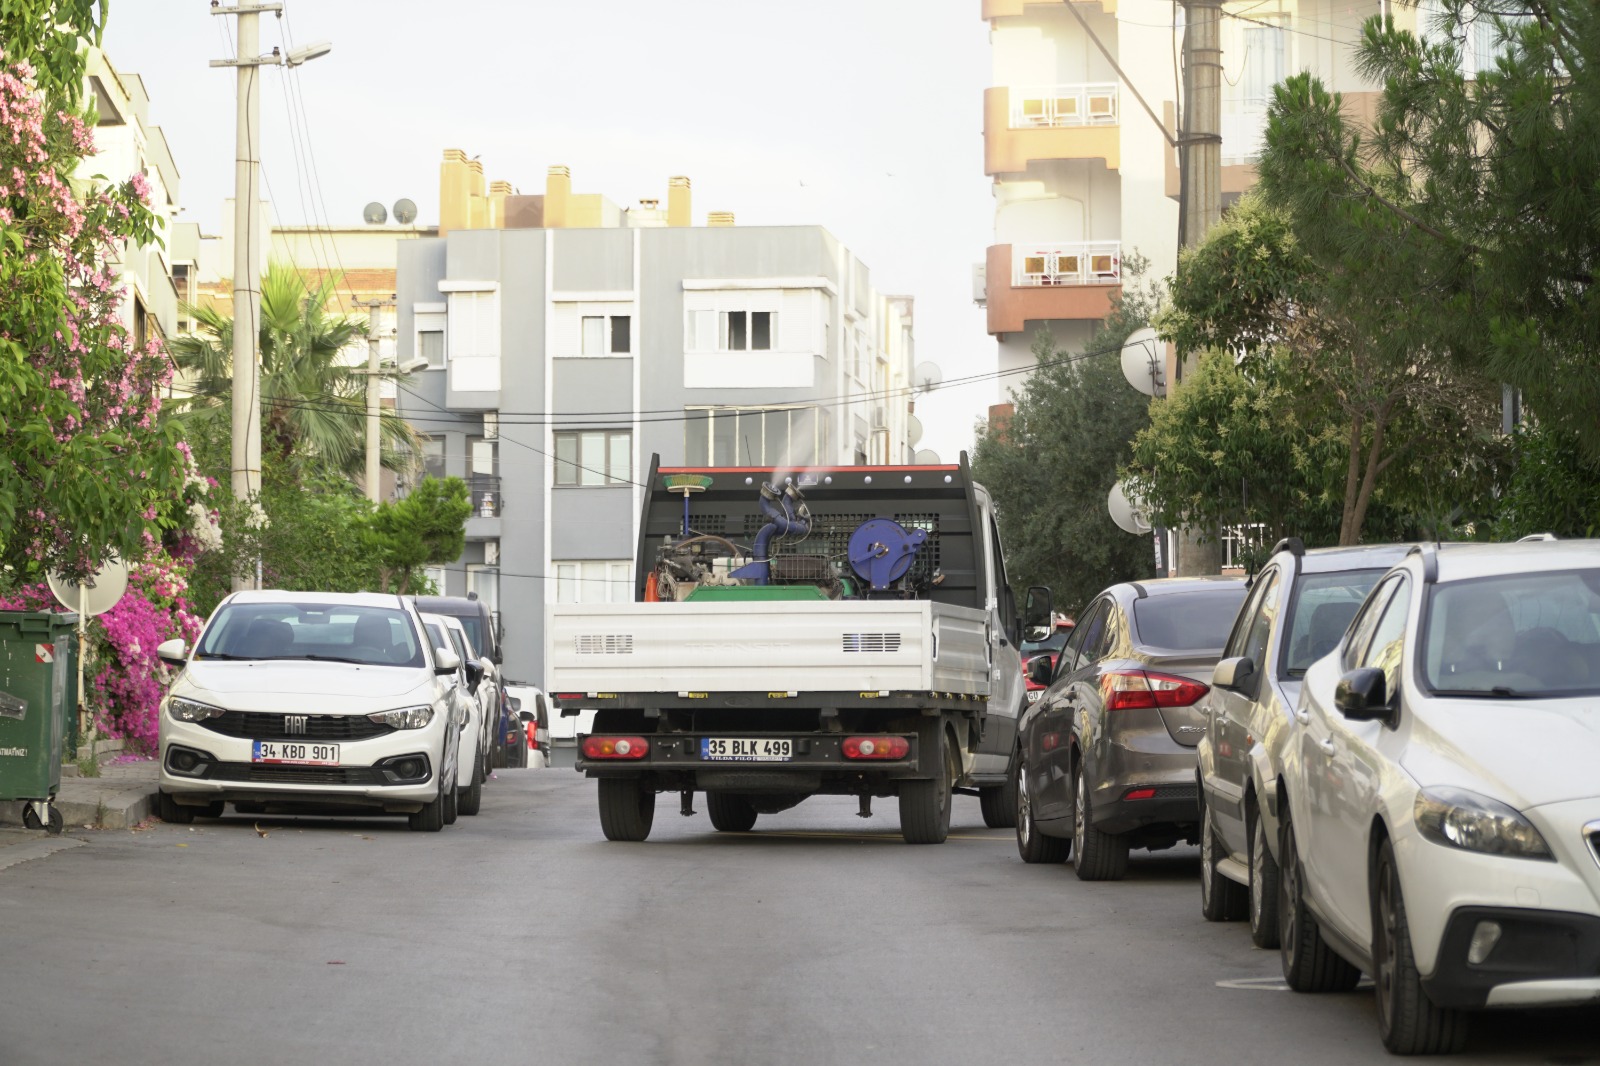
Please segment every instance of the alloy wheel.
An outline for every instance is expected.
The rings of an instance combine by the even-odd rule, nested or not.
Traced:
[[[1376,925],[1379,941],[1374,952],[1377,971],[1374,975],[1380,1022],[1384,1032],[1392,1028],[1393,999],[1399,964],[1398,953],[1398,917],[1393,886],[1392,870],[1386,865],[1379,870],[1378,887],[1378,921]]]
[[[1024,846],[1030,844],[1034,828],[1031,809],[1031,797],[1027,788],[1025,768],[1020,763],[1017,770],[1018,816],[1017,833]]]

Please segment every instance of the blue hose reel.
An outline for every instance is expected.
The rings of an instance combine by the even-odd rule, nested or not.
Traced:
[[[865,581],[873,591],[885,591],[908,572],[927,537],[926,531],[919,529],[907,530],[892,519],[879,517],[867,520],[851,534],[847,547],[848,558],[853,571]]]

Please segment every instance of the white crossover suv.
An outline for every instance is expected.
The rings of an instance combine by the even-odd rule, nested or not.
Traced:
[[[1296,712],[1296,735],[1286,758],[1280,816],[1279,946],[1285,977],[1300,992],[1350,988],[1363,970],[1375,979],[1381,1039],[1395,1053],[1438,1053],[1461,1048],[1470,1009],[1600,1004],[1600,541],[1501,544],[1417,548],[1373,587],[1335,650],[1307,671]]]
[[[268,803],[406,814],[413,830],[437,831],[454,818],[462,713],[451,691],[461,665],[459,656],[426,640],[414,607],[394,595],[256,591],[234,593],[217,606],[192,651],[180,640],[166,641],[157,651],[164,662],[182,668],[160,708],[158,812],[164,821],[184,823],[198,815],[221,816],[224,803],[257,813]]]

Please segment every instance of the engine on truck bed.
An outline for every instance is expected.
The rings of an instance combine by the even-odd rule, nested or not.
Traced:
[[[937,525],[933,515],[918,517],[851,514],[813,514],[795,477],[763,482],[737,541],[726,528],[716,532],[698,528],[691,501],[710,479],[669,475],[667,488],[684,496],[683,526],[677,535],[666,535],[657,548],[654,568],[646,580],[646,600],[761,600],[920,599],[944,579],[937,567]],[[718,514],[716,524],[727,527],[730,516]]]

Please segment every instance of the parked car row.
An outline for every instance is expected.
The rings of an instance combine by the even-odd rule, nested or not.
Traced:
[[[1475,1009],[1600,1004],[1600,598],[1600,541],[1395,546],[1310,550],[1290,538],[1248,583],[1184,578],[1113,587],[1091,605],[1050,673],[1020,732],[1017,844],[1025,862],[1072,860],[1081,879],[1122,877],[1130,847],[1165,847],[1181,839],[1200,844],[1200,908],[1208,921],[1248,920],[1252,942],[1279,951],[1285,980],[1297,992],[1350,990],[1364,972],[1373,978],[1381,1040],[1395,1054],[1459,1051]]]
[[[503,718],[510,704],[497,670],[495,638],[484,606],[474,599],[270,591],[233,593],[214,610],[192,650],[180,638],[160,645],[158,656],[180,670],[163,702],[159,720],[159,816],[167,822],[188,823],[198,816],[221,817],[228,803],[240,814],[262,814],[269,806],[332,812],[405,814],[412,830],[433,831],[480,810],[482,789],[507,739]]]

